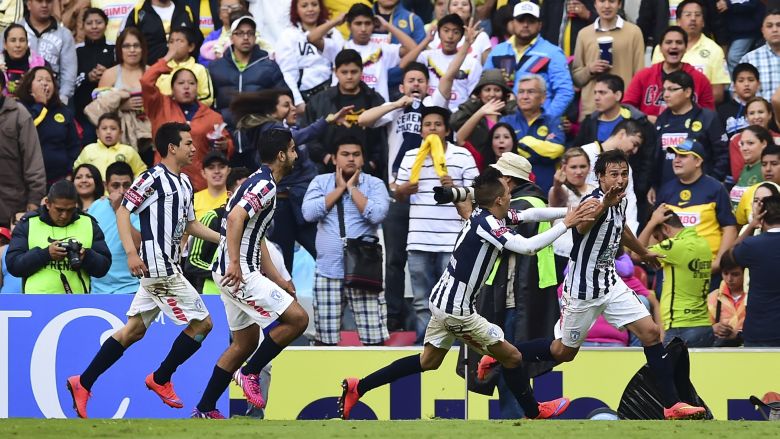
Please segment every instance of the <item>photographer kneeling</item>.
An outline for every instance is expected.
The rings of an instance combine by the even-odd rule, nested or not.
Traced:
[[[25,294],[70,293],[86,294],[90,292],[90,277],[103,277],[107,272],[111,264],[111,254],[104,240],[103,233],[95,220],[90,216],[78,210],[78,194],[72,182],[64,180],[53,183],[43,204],[38,210],[25,215],[14,230],[6,257],[7,269],[12,275],[23,278],[23,290]]]

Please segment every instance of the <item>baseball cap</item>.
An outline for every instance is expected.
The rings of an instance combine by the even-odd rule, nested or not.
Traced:
[[[0,236],[4,237],[10,241],[11,239],[11,230],[5,227],[0,227]]]
[[[230,29],[231,33],[235,31],[243,22],[249,22],[255,30],[257,29],[257,25],[254,19],[251,15],[245,15],[238,18],[231,23]]]
[[[204,157],[202,161],[202,168],[205,169],[211,164],[215,162],[220,162],[226,165],[230,165],[229,164],[228,160],[222,152],[214,150],[207,153]]]
[[[670,147],[667,148],[667,152],[683,155],[695,155],[704,160],[706,152],[702,144],[697,141],[688,139],[676,146]]]
[[[523,15],[531,15],[538,19],[540,16],[540,9],[538,5],[530,1],[524,1],[515,5],[513,12],[513,17],[517,18]]]
[[[495,164],[489,165],[493,168],[496,169],[502,173],[502,175],[518,178],[526,181],[530,181],[530,174],[532,170],[532,166],[528,160],[518,154],[510,152],[505,152],[498,160]]]

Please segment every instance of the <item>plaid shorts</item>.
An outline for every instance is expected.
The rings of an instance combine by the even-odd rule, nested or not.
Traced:
[[[340,337],[341,317],[345,299],[354,314],[360,341],[364,344],[376,344],[384,342],[389,336],[387,325],[385,294],[343,287],[343,279],[331,279],[316,274],[314,289],[314,321],[316,332],[316,339],[325,344],[338,344]]]

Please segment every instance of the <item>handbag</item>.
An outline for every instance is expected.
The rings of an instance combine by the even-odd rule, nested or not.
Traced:
[[[379,243],[378,237],[370,235],[363,235],[357,238],[346,238],[343,203],[341,197],[337,203],[337,207],[340,235],[343,245],[344,279],[344,286],[352,288],[375,292],[383,292],[383,264],[382,247]]]

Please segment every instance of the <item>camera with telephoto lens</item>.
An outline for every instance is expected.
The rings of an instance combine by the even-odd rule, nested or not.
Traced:
[[[70,238],[65,241],[59,243],[60,248],[66,249],[67,254],[67,258],[69,262],[70,267],[75,270],[79,270],[82,264],[80,253],[82,249],[82,244],[78,241],[74,239]]]
[[[473,187],[448,187],[437,186],[433,188],[434,192],[434,198],[437,204],[456,203],[466,201],[470,194],[473,201],[474,197],[474,191]]]

